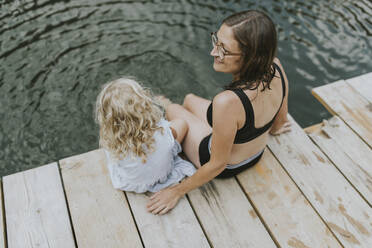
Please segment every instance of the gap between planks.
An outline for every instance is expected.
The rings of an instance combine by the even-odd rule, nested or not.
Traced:
[[[274,138],[269,141],[269,146],[291,175],[311,201],[321,216],[326,220],[343,243],[350,244],[367,244],[371,242],[371,236],[365,227],[370,226],[367,213],[371,213],[371,209],[355,190],[345,178],[327,157],[322,150],[318,148],[296,123],[293,127],[293,132],[282,136],[281,138]],[[317,196],[318,192],[314,191],[316,189],[328,198],[324,201]],[[280,144],[284,142],[288,142],[287,147]],[[294,151],[299,152],[298,154],[289,155]],[[291,121],[295,122],[291,116]],[[337,211],[338,208],[341,212]],[[298,165],[304,165],[303,167]]]
[[[367,98],[367,96],[361,95],[350,82],[363,76],[358,77],[345,80],[341,80],[312,89],[311,93],[331,114],[337,116],[344,121],[347,126],[371,148],[372,148],[372,130],[369,122],[370,122],[372,117],[370,114],[372,103]],[[341,100],[347,96],[350,96],[350,106]],[[354,110],[351,108],[357,108]],[[334,95],[332,95],[334,90]]]
[[[1,240],[0,247],[4,247],[2,248],[8,247],[7,237],[6,220],[5,209],[4,196],[3,185],[3,181],[1,177],[0,181],[0,185],[1,203],[1,215],[2,223],[1,221],[3,231],[3,235]]]
[[[132,217],[138,234],[143,248],[144,247],[145,247],[143,239],[138,226],[137,221],[134,214],[129,200],[125,191],[123,191],[124,196],[128,204],[128,207]]]
[[[64,183],[61,171],[61,167],[59,161],[60,160],[56,161],[58,168],[59,175],[63,191],[64,199],[65,197],[65,202],[67,210],[70,223],[71,229],[72,229],[72,233],[75,245],[75,247],[78,247],[77,242],[77,241],[74,228],[70,211],[70,207],[67,198]]]
[[[268,145],[267,148],[272,153],[274,157],[278,162],[284,171],[293,183],[301,193],[303,197],[304,197],[311,207],[316,214],[323,223],[328,229],[330,232],[340,245],[342,247],[344,247],[342,243],[337,236],[330,227],[327,223],[326,220],[324,220],[320,214],[316,209],[312,203],[306,196],[299,186],[286,169],[275,154],[269,147]],[[316,124],[312,126],[309,127],[314,127],[320,124]]]
[[[205,237],[206,237],[207,241],[210,246],[210,248],[213,248],[214,247],[208,235],[207,234],[207,233],[204,226],[203,225],[199,217],[196,212],[194,207],[190,199],[189,198],[188,194],[185,195],[185,196],[187,200],[188,201],[191,208],[200,226]]]
[[[362,198],[370,207],[372,207],[371,205],[364,195],[360,191],[350,180],[341,170],[331,158],[310,136],[310,134],[323,132],[322,133],[327,136],[329,136],[321,128],[325,125],[322,123],[318,123],[303,129],[307,135],[314,144],[314,145],[318,147],[331,163],[339,172],[349,183]],[[357,133],[355,133],[353,129],[349,126],[339,117],[341,121],[343,121],[345,124],[353,133],[357,138],[361,138],[360,137]],[[364,142],[365,141],[361,139],[362,142],[368,146],[368,144]]]
[[[267,231],[270,236],[277,247],[280,247],[280,245],[279,243],[270,229],[268,225],[263,218],[258,210],[258,209],[254,203],[250,198],[248,194],[244,189],[244,188],[241,183],[239,179],[235,176],[234,177],[238,184],[240,188],[243,192],[249,202],[254,210],[256,214]]]

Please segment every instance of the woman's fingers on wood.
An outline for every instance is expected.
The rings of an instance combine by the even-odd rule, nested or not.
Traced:
[[[166,213],[170,210],[168,207],[164,208],[159,214],[160,215],[162,215]]]
[[[157,209],[161,204],[158,202],[155,203],[149,207],[148,206],[148,211],[151,212],[153,212],[153,210]]]
[[[149,209],[153,207],[154,205],[158,204],[158,203],[160,200],[156,198],[156,199],[151,200],[147,205],[148,210]]]
[[[162,205],[160,206],[159,206],[155,209],[152,211],[150,211],[154,214],[157,214],[165,208],[167,207],[163,205]]]
[[[151,196],[150,195],[150,199],[154,199],[155,198],[159,195],[161,194],[161,193],[164,189],[161,190],[155,193]]]
[[[150,197],[151,200],[155,198],[157,196],[158,192],[155,193],[151,196]]]
[[[148,209],[153,206],[153,205],[157,202],[152,200],[148,202],[146,206]]]

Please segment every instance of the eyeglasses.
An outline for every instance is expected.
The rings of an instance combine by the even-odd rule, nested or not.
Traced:
[[[218,56],[219,56],[221,60],[223,60],[225,56],[234,56],[241,55],[241,53],[234,53],[227,51],[226,50],[223,46],[223,44],[218,44],[218,38],[216,32],[212,32],[211,35],[212,43],[213,47],[217,47]]]

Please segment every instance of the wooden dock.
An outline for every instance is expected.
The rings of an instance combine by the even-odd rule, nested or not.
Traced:
[[[216,247],[228,248],[235,247],[255,247],[259,248],[282,247],[305,248],[336,247],[372,248],[372,72],[352,79],[338,81],[314,89],[313,94],[334,116],[330,119],[304,130],[291,118],[293,131],[279,136],[271,136],[266,150],[260,162],[252,168],[231,179],[217,179],[187,194],[170,213],[162,216],[156,216],[145,211],[149,195],[119,191],[112,188],[103,150],[96,150],[36,168],[6,176],[2,178],[1,219],[0,247],[19,248],[37,247],[86,248],[185,247],[189,248]]]

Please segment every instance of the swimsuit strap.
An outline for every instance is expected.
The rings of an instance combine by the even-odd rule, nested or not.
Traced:
[[[245,128],[246,126],[254,126],[254,119],[253,108],[251,103],[248,97],[241,88],[236,88],[238,89],[232,89],[232,90],[240,99],[243,105],[245,112],[246,118],[244,126],[240,129],[238,130],[241,130]],[[253,125],[252,124],[253,122]]]
[[[281,78],[282,85],[283,95],[283,100],[286,94],[286,88],[284,79],[283,74],[280,68],[277,64],[273,63],[273,64],[275,68],[276,69],[278,70]]]

